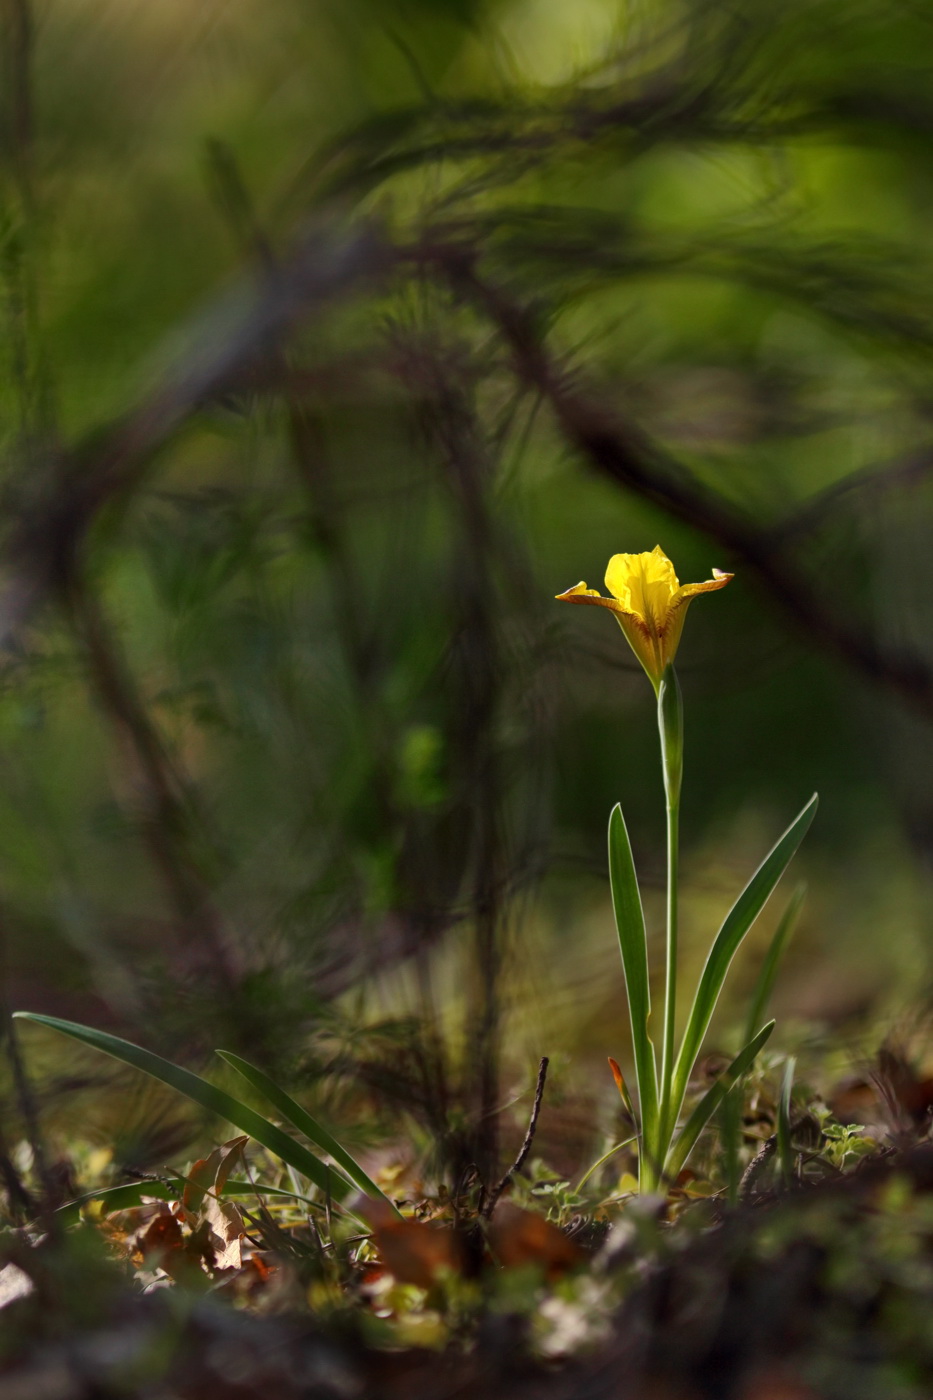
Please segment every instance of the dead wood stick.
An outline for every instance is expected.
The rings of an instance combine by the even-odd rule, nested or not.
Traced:
[[[774,1156],[777,1148],[777,1135],[773,1134],[765,1140],[762,1146],[748,1164],[742,1176],[739,1187],[739,1198],[744,1202],[753,1196],[758,1182],[766,1166]]]
[[[535,1135],[538,1118],[542,1103],[549,1062],[548,1057],[542,1057],[539,1066],[534,1099],[527,1132],[515,1160],[491,1193],[482,1212],[487,1219],[491,1216],[500,1197],[524,1163],[530,1151]]]

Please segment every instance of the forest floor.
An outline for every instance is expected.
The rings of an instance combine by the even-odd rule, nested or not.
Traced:
[[[505,1400],[713,1400],[906,1400],[933,1395],[933,1143],[928,1141],[930,1085],[897,1073],[890,1060],[876,1075],[846,1092],[874,1125],[846,1123],[813,1103],[795,1111],[790,1155],[759,1093],[755,1113],[744,1103],[742,1178],[731,1193],[699,1170],[685,1172],[666,1197],[636,1195],[631,1175],[608,1164],[599,1202],[575,1189],[532,1158],[492,1210],[474,1181],[457,1197],[400,1178],[391,1192],[402,1214],[357,1199],[343,1215],[323,1204],[312,1209],[266,1185],[269,1163],[240,1137],[189,1168],[184,1182],[153,1176],[26,1221],[6,1224],[0,1273],[0,1400],[406,1400],[414,1398]],[[228,1194],[234,1166],[256,1180],[256,1193],[248,1200]]]

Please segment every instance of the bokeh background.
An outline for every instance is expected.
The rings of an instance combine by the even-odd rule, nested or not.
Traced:
[[[769,845],[816,788],[821,812],[794,869],[810,893],[775,999],[779,1043],[825,1078],[860,1064],[886,1036],[902,1036],[919,1058],[933,970],[930,869],[933,846],[933,258],[933,19],[925,4],[886,0],[684,0],[202,0],[9,0],[5,22],[0,200],[3,663],[0,678],[0,906],[5,1004],[105,1025],[194,1066],[217,1044],[241,1051],[296,1088],[352,1142],[404,1133],[454,1163],[495,1160],[526,1110],[539,1056],[552,1057],[541,1148],[567,1170],[583,1161],[616,1110],[604,1056],[626,1059],[624,993],[608,898],[604,833],[611,804],[624,805],[656,941],[662,929],[663,813],[652,693],[609,616],[552,601],[579,578],[598,586],[610,554],[664,546],[684,582],[732,569],[730,588],[692,605],[679,658],[686,708],[684,971],[693,977],[720,918]],[[162,1101],[30,1028],[18,1034],[50,1132],[114,1135],[135,1162],[164,1162],[174,1141]],[[741,952],[713,1039],[726,1048],[791,881]]]

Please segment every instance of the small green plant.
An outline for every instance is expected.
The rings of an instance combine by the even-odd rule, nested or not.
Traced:
[[[709,581],[681,586],[668,559],[658,545],[651,553],[614,555],[604,579],[611,596],[606,598],[582,582],[559,596],[559,600],[601,606],[612,611],[651,682],[656,694],[667,817],[667,900],[665,982],[661,1054],[659,1065],[651,1032],[651,998],[646,925],[628,833],[619,804],[613,809],[609,824],[609,863],[613,904],[626,983],[638,1095],[637,1108],[623,1083],[619,1084],[638,1129],[639,1189],[651,1193],[674,1181],[707,1124],[737,1080],[749,1069],[774,1028],[771,1020],[752,1033],[744,1047],[682,1123],[681,1118],[688,1086],[733,957],[766,903],[813,820],[818,802],[815,793],[757,870],[727,916],[713,942],[689,1010],[679,1047],[676,1043],[678,936],[679,818],[683,765],[683,709],[681,689],[673,664],[687,608],[693,596],[723,588],[733,576],[716,570]],[[776,965],[781,948],[768,960]]]
[[[842,1124],[835,1121],[827,1108],[815,1111],[823,1137],[821,1155],[840,1173],[851,1168],[863,1157],[877,1150],[878,1145],[875,1139],[867,1135],[863,1124]]]
[[[201,1077],[140,1046],[106,1032],[55,1017],[20,1011],[13,1016],[53,1029],[137,1069],[170,1086],[204,1108],[241,1129],[319,1189],[327,1201],[339,1206],[354,1186],[370,1197],[384,1201],[395,1215],[395,1207],[363,1169],[332,1135],[261,1070],[229,1051],[215,1052],[273,1105],[278,1114],[331,1159],[332,1166],[246,1104]],[[113,1188],[110,1193],[95,1192],[94,1199],[110,1196],[122,1206],[131,1202],[136,1186]],[[257,1188],[246,1182],[230,1182],[226,1188],[237,1194],[257,1194]]]

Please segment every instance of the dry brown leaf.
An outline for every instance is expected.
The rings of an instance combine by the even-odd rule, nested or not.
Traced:
[[[137,1241],[137,1246],[150,1266],[162,1267],[167,1273],[172,1274],[179,1261],[184,1260],[185,1242],[180,1224],[169,1210],[158,1213]]]
[[[231,1202],[220,1200],[212,1196],[207,1196],[201,1212],[201,1220],[209,1227],[210,1233],[209,1241],[214,1254],[213,1265],[216,1270],[241,1268],[241,1241],[246,1231],[240,1210]]]
[[[883,1045],[878,1054],[875,1069],[867,1076],[852,1076],[840,1082],[829,1095],[828,1103],[835,1117],[842,1123],[875,1123],[880,1121],[902,1132],[913,1124],[921,1126],[929,1121],[933,1105],[933,1078],[920,1076],[900,1049],[891,1045]]]
[[[374,1228],[395,1223],[399,1218],[398,1213],[387,1199],[367,1196],[360,1196],[354,1203],[354,1211]]]
[[[244,1264],[243,1268],[252,1271],[260,1283],[266,1283],[275,1273],[279,1267],[273,1255],[268,1255],[268,1263],[266,1256],[254,1250]]]
[[[879,1050],[877,1070],[873,1078],[895,1121],[898,1117],[898,1109],[918,1125],[928,1120],[933,1106],[933,1079],[920,1077],[901,1050],[886,1044]]]
[[[828,1097],[828,1104],[835,1118],[842,1123],[864,1122],[866,1115],[874,1116],[878,1113],[880,1105],[878,1093],[875,1087],[863,1078],[857,1077],[849,1077],[834,1087]]]
[[[255,1300],[258,1296],[267,1292],[271,1286],[283,1284],[287,1278],[279,1264],[274,1262],[269,1262],[260,1254],[254,1252],[243,1259],[242,1266],[239,1270],[231,1270],[217,1283],[217,1292],[223,1296],[244,1301]]]
[[[199,1212],[206,1193],[212,1191],[217,1194],[221,1192],[235,1163],[242,1153],[249,1139],[244,1134],[229,1140],[212,1151],[206,1159],[200,1159],[191,1166],[182,1199],[185,1209],[191,1212]]]
[[[538,1265],[550,1280],[580,1264],[586,1256],[578,1245],[542,1215],[525,1210],[507,1201],[498,1205],[489,1226],[488,1235],[491,1248],[497,1260],[506,1268],[514,1268],[530,1265]]]
[[[460,1272],[463,1265],[463,1251],[461,1241],[452,1228],[393,1218],[373,1229],[372,1240],[387,1269],[399,1281],[429,1289],[442,1271]]]

